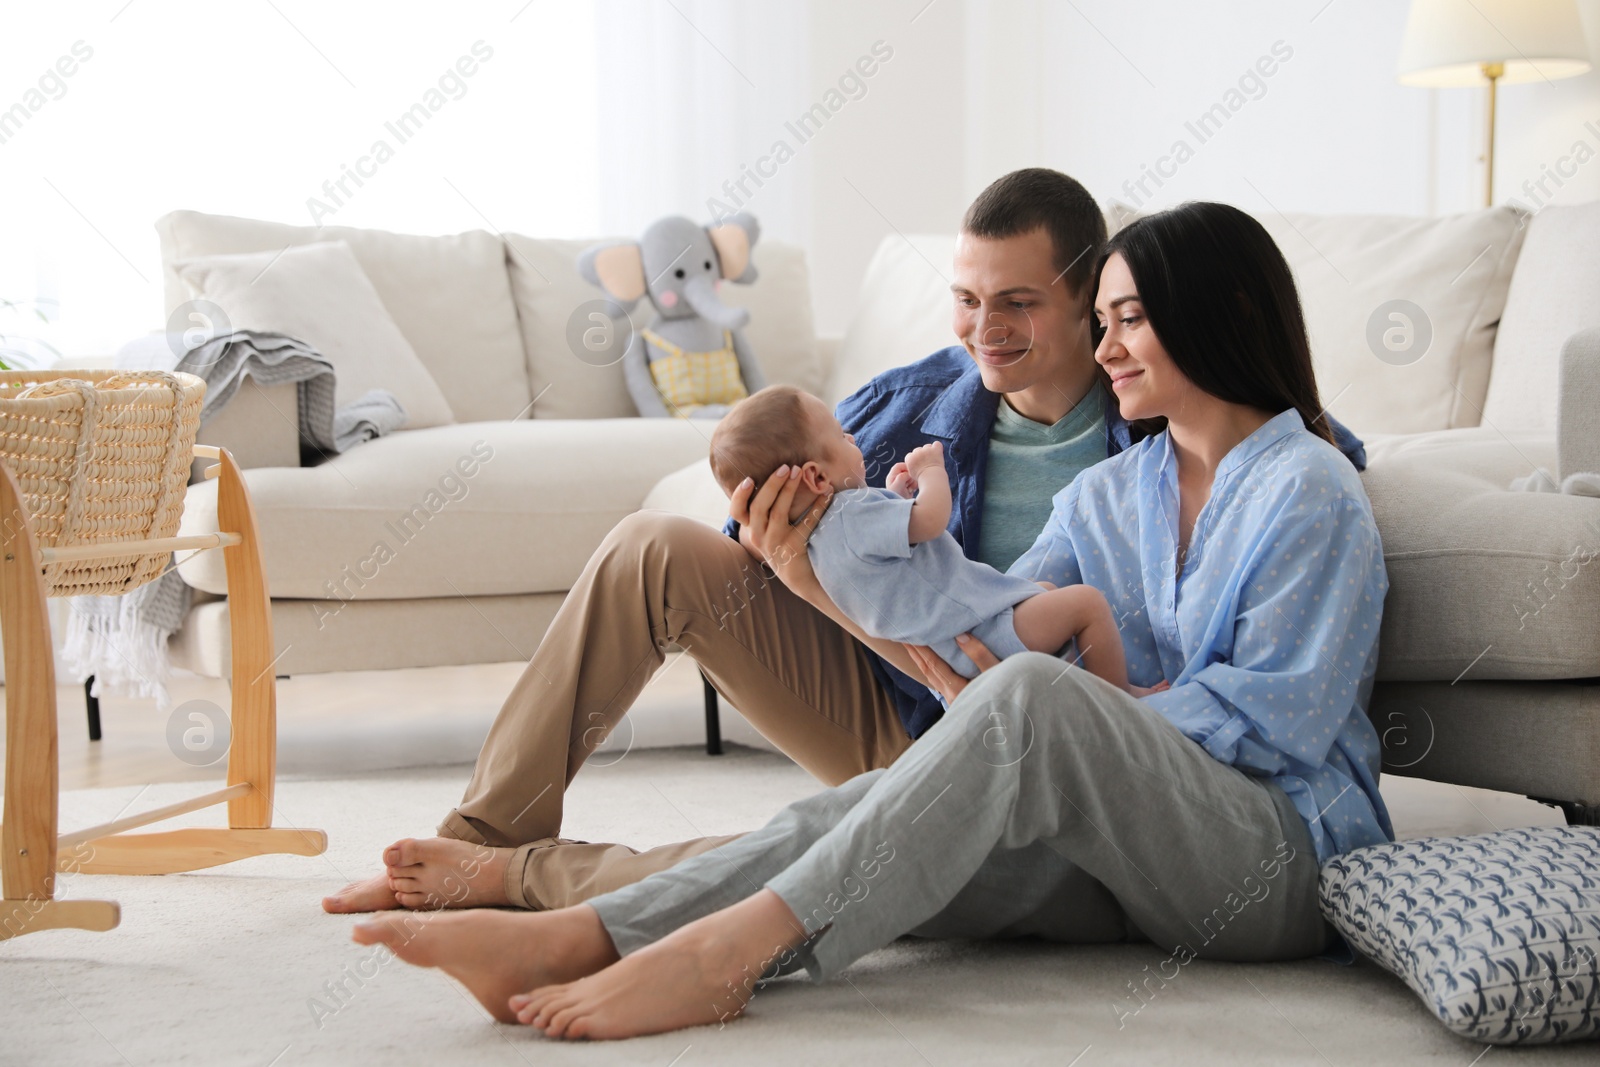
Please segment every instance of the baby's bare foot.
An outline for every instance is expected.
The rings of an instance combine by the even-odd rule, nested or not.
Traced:
[[[520,1021],[540,1029],[550,1037],[614,1039],[724,1022],[741,1014],[753,996],[755,983],[779,954],[803,941],[803,929],[783,900],[767,889],[738,904],[686,926],[667,937],[581,980],[534,989],[530,995],[512,997],[510,1003]]]
[[[512,912],[481,910],[450,914],[384,916],[354,925],[351,938],[360,944],[385,944],[401,959],[416,966],[440,968],[463,985],[500,1022],[518,1021],[508,1002],[512,995],[550,983],[571,981],[597,972],[619,958],[595,910],[581,905],[548,912]]]

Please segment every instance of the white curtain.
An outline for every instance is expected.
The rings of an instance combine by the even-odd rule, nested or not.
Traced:
[[[799,0],[765,0],[759,3],[724,0],[615,0],[598,5],[596,39],[599,86],[599,201],[602,226],[611,234],[632,235],[660,216],[676,214],[707,222],[722,209],[746,210],[758,216],[765,236],[803,243],[809,236],[811,162],[803,148],[780,163],[772,151],[779,140],[795,148],[797,139],[784,125],[806,108],[809,77],[809,4]]]
[[[416,0],[330,4],[306,0],[220,4],[204,0],[100,1],[77,4],[7,4],[0,31],[0,299],[20,302],[20,311],[0,307],[0,333],[48,357],[43,341],[69,355],[108,356],[128,340],[164,324],[155,219],[180,208],[309,225],[317,222],[418,233],[495,229],[548,236],[587,237],[598,231],[594,13],[590,5],[507,0],[454,6]],[[393,152],[359,187],[347,182],[336,203],[325,188],[371,158],[380,140]],[[422,101],[433,117],[403,142],[388,126]],[[313,215],[313,200],[337,209]],[[37,300],[50,322],[31,315]]]

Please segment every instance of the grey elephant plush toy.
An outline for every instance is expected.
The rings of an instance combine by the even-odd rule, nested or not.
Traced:
[[[720,417],[734,403],[765,386],[765,379],[741,331],[749,319],[748,311],[723,304],[716,292],[722,281],[748,284],[757,276],[749,251],[760,235],[756,218],[741,212],[705,228],[684,217],[664,217],[647,228],[639,241],[613,241],[587,248],[577,260],[581,276],[600,287],[626,311],[647,295],[657,313],[650,325],[633,336],[623,358],[625,380],[642,417]]]

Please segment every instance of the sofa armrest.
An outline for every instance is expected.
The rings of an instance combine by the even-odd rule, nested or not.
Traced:
[[[197,443],[227,447],[242,468],[300,467],[297,394],[296,382],[265,386],[247,376],[227,405],[203,426],[197,435]]]
[[[1576,472],[1600,472],[1600,328],[1590,328],[1574,334],[1563,345],[1560,362],[1557,434],[1559,478],[1563,479]]]

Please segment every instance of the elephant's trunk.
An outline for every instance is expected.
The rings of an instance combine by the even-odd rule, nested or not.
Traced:
[[[697,314],[708,321],[727,329],[739,329],[745,326],[749,319],[748,310],[724,304],[716,294],[714,284],[709,277],[702,275],[688,280],[684,290],[684,298]]]

